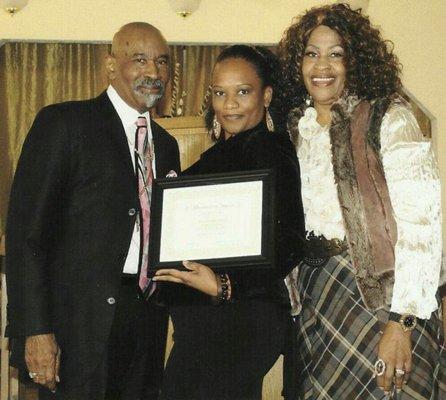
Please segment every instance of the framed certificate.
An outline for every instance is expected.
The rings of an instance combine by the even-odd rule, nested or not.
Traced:
[[[149,275],[153,276],[156,270],[164,268],[175,268],[183,269],[182,260],[195,261],[207,265],[216,271],[226,271],[235,269],[272,267],[274,263],[274,222],[275,218],[274,201],[274,177],[271,170],[257,170],[245,172],[188,176],[176,178],[156,179],[153,183],[152,192],[149,252]]]

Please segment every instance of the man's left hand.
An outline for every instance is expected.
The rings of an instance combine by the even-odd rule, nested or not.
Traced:
[[[50,333],[48,334],[44,334],[28,336],[25,343],[25,359],[29,375],[33,380],[34,382],[46,387],[52,391],[56,390],[56,384],[60,381],[59,377],[60,359],[61,351],[56,341],[54,334]]]
[[[393,383],[397,391],[401,391],[403,384],[408,381],[412,366],[412,356],[411,331],[404,332],[399,323],[394,321],[388,321],[385,327],[378,346],[378,359],[384,360],[385,366],[384,374],[376,377],[378,386],[387,394],[391,392]],[[399,376],[395,371],[404,371],[403,375]]]

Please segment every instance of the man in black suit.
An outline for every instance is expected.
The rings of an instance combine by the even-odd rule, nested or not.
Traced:
[[[7,256],[8,320],[7,334],[12,340],[11,364],[20,367],[41,387],[40,399],[76,400],[119,399],[125,400],[156,399],[162,372],[167,328],[167,314],[149,298],[146,303],[138,283],[143,255],[142,222],[137,173],[141,165],[134,151],[137,120],[145,116],[147,123],[147,138],[153,175],[164,178],[171,171],[179,172],[179,152],[176,140],[150,119],[149,111],[162,96],[169,77],[169,53],[166,41],[156,28],[146,23],[131,23],[122,27],[113,39],[112,51],[105,63],[111,84],[105,93],[91,100],[56,104],[43,108],[37,116],[23,146],[11,193],[6,236]]]

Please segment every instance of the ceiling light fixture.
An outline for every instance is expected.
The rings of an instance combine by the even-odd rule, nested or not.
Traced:
[[[184,18],[185,18],[190,15],[198,9],[201,0],[169,0],[172,9],[179,15]]]
[[[4,10],[12,15],[13,15],[22,9],[27,5],[28,1],[29,0],[0,0],[0,8],[4,9]]]

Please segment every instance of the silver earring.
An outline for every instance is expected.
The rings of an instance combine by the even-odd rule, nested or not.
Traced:
[[[212,127],[212,132],[215,138],[218,139],[219,139],[221,132],[221,125],[218,121],[215,115],[214,115]]]
[[[270,113],[268,107],[266,107],[265,117],[267,128],[269,132],[274,132],[274,123]]]
[[[312,96],[309,94],[307,94],[305,98],[305,103],[307,106],[308,107],[312,105],[313,101]]]

